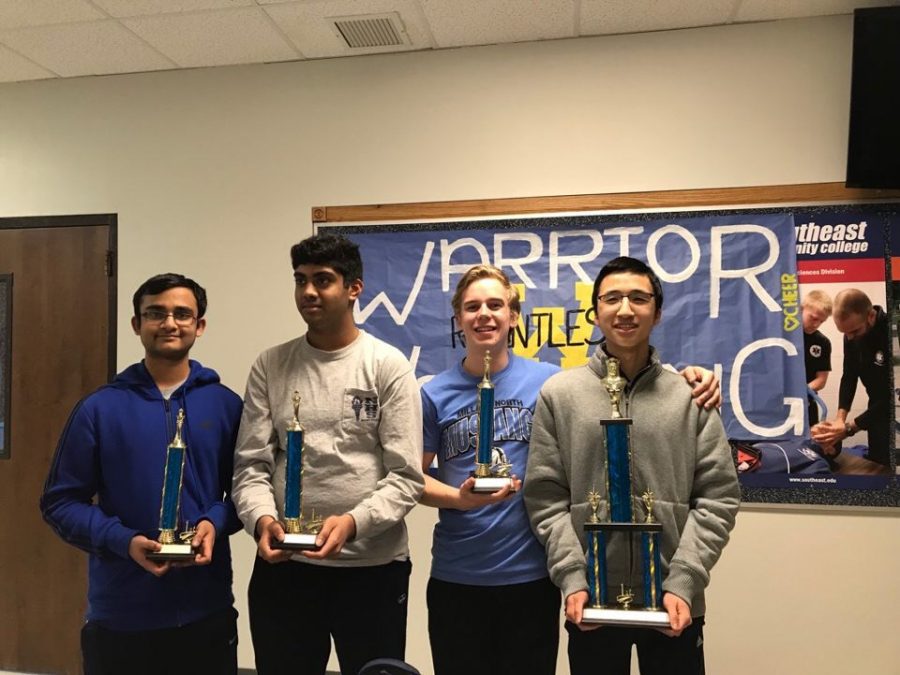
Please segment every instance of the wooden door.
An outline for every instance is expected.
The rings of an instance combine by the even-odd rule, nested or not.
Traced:
[[[59,436],[76,401],[107,380],[115,368],[114,341],[115,288],[114,277],[115,215],[68,217],[0,219],[0,273],[12,274],[12,346],[9,406],[10,443],[8,459],[0,460],[0,641],[0,670],[75,674],[81,672],[79,634],[86,603],[87,554],[62,542],[40,517],[39,499]]]

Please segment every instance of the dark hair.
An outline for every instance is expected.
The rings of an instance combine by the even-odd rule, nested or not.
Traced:
[[[645,263],[632,257],[620,256],[608,262],[599,272],[594,282],[592,302],[596,308],[597,299],[602,280],[611,274],[628,273],[645,276],[650,280],[656,304],[656,312],[661,311],[663,304],[663,292],[660,280],[654,271]]]
[[[140,308],[142,297],[149,295],[156,295],[172,288],[183,287],[192,291],[196,299],[198,311],[198,319],[203,317],[207,308],[207,298],[205,289],[192,279],[176,273],[166,273],[153,276],[140,285],[133,296],[134,317],[140,322]]]
[[[358,279],[362,279],[363,267],[358,245],[343,236],[324,233],[312,236],[292,246],[291,251],[291,259],[293,270],[303,264],[312,264],[330,267],[342,275],[345,288]]]

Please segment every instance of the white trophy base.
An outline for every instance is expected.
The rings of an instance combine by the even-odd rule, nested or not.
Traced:
[[[192,548],[190,544],[182,543],[176,544],[162,544],[160,550],[156,552],[148,553],[146,557],[150,560],[159,562],[162,561],[188,562],[193,561],[196,551]]]
[[[671,624],[667,612],[659,610],[648,610],[639,608],[631,609],[584,607],[582,618],[582,623],[655,628],[669,628]]]
[[[316,545],[317,534],[302,533],[300,534],[285,534],[283,542],[273,542],[271,548],[275,549],[300,551],[307,550],[318,550],[320,547]]]
[[[510,477],[476,477],[472,492],[479,494],[488,494],[496,492],[504,488],[508,485],[514,485],[514,479]]]

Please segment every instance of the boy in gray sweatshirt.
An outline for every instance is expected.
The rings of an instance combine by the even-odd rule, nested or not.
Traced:
[[[362,289],[362,263],[357,246],[343,237],[325,234],[308,238],[291,248],[297,308],[307,325],[307,334],[261,353],[249,374],[235,458],[233,497],[240,519],[258,541],[258,553],[249,587],[249,617],[258,673],[324,674],[333,637],[342,673],[355,675],[367,661],[382,657],[404,658],[408,583],[410,566],[404,517],[417,501],[423,489],[420,394],[410,363],[399,351],[356,327],[351,310]],[[294,415],[293,392],[301,394],[297,416],[303,427],[302,507],[307,517],[313,512],[324,519],[317,537],[318,550],[292,553],[272,547],[284,537],[286,434]]]
[[[633,644],[637,646],[642,675],[703,675],[702,627],[705,613],[704,591],[712,568],[727,541],[739,506],[740,490],[726,435],[718,412],[697,408],[680,376],[663,369],[650,342],[651,330],[660,321],[663,296],[661,284],[653,271],[641,261],[623,256],[605,265],[594,282],[595,322],[606,338],[586,366],[557,373],[544,384],[536,406],[524,492],[532,527],[547,549],[549,574],[564,596],[572,675],[592,675],[597,672],[628,675]],[[663,608],[669,616],[670,627],[663,631],[645,628],[588,625],[581,622],[588,596],[583,525],[592,512],[587,493],[599,490],[601,515],[609,508],[601,453],[602,431],[599,420],[612,417],[611,399],[601,379],[606,376],[608,357],[615,357],[627,382],[621,396],[620,412],[631,420],[632,499],[650,489],[654,495],[653,517],[662,524]],[[632,575],[627,537],[610,537],[608,545],[609,587],[627,583],[641,594],[640,574]]]

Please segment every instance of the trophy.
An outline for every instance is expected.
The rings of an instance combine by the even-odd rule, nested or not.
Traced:
[[[491,353],[484,354],[484,375],[482,381],[477,385],[478,393],[477,415],[478,419],[478,430],[476,452],[476,467],[472,474],[475,478],[475,483],[472,489],[472,493],[494,493],[509,485],[514,485],[514,480],[510,473],[512,466],[502,449],[493,446],[494,424],[494,386],[490,379]]]
[[[161,503],[159,525],[160,533],[158,539],[161,547],[159,551],[146,554],[148,559],[156,561],[173,561],[192,562],[196,552],[190,544],[197,531],[186,526],[185,531],[177,532],[184,467],[187,447],[182,438],[182,431],[185,418],[184,409],[179,409],[176,420],[176,429],[174,438],[167,448]]]
[[[606,520],[600,517],[601,496],[595,489],[587,495],[591,513],[584,525],[587,545],[587,564],[589,601],[583,612],[583,622],[588,623],[663,628],[670,627],[668,614],[662,607],[662,593],[660,540],[662,525],[654,520],[652,511],[654,498],[651,490],[641,496],[645,512],[644,520],[639,523],[633,509],[631,463],[630,427],[634,420],[622,416],[619,406],[627,380],[620,376],[618,359],[607,358],[607,376],[602,380],[610,398],[612,410],[611,418],[602,420],[606,462],[605,486],[609,504]],[[611,602],[608,578],[607,546],[611,537],[623,537],[627,540],[628,561],[628,581],[619,585],[615,598]],[[632,585],[633,560],[636,537],[639,542],[643,588],[642,602],[637,603]]]
[[[304,517],[302,507],[302,489],[304,429],[299,421],[299,407],[301,398],[299,392],[295,391],[292,397],[293,409],[293,419],[289,422],[286,432],[285,502],[283,524],[285,532],[284,540],[280,542],[275,541],[270,545],[273,549],[296,550],[317,550],[316,539],[322,524],[322,518],[316,518],[314,510],[308,522]]]

